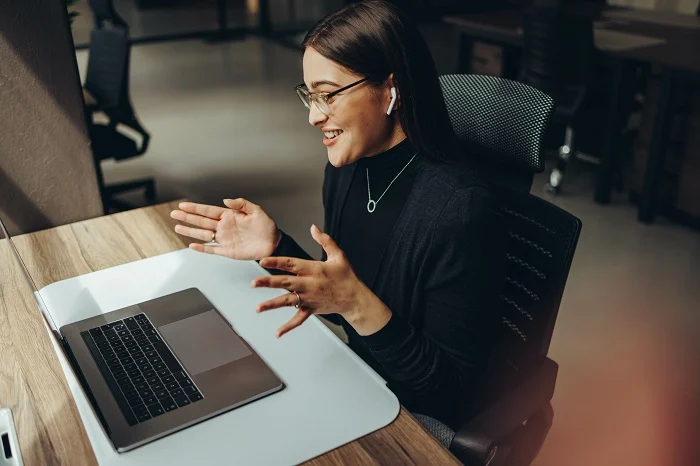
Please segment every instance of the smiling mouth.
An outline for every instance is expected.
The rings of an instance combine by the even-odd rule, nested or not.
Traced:
[[[344,132],[341,130],[336,130],[334,131],[328,131],[323,133],[326,138],[332,140]]]

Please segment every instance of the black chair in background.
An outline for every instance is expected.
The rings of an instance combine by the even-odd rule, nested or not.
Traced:
[[[554,108],[554,100],[544,93],[521,83],[497,77],[465,74],[444,75],[439,78],[451,123],[464,151],[479,170],[495,184],[523,192],[530,192],[534,173],[541,173],[544,169],[543,149],[546,131]]]
[[[571,8],[566,8],[565,0],[537,0],[526,9],[523,22],[523,38],[524,48],[521,74],[519,80],[544,92],[553,97],[556,105],[554,122],[562,124],[566,127],[563,145],[559,147],[557,164],[551,173],[548,188],[554,195],[560,191],[569,160],[576,155],[575,138],[575,131],[590,81],[593,56],[595,50],[593,30],[593,22],[590,15],[578,14]]]
[[[466,75],[448,75],[440,78],[447,105],[456,134],[469,149],[490,159],[483,167],[488,167],[508,236],[505,254],[506,267],[497,309],[501,323],[501,331],[489,364],[483,385],[478,388],[477,405],[483,408],[471,414],[457,431],[432,418],[416,413],[415,417],[465,465],[528,465],[536,456],[552,424],[553,412],[550,401],[554,390],[558,367],[547,355],[558,311],[581,228],[581,222],[574,216],[545,201],[527,193],[534,172],[543,170],[542,146],[553,104],[551,97],[522,84],[494,77]],[[500,170],[491,169],[491,165],[501,166]]]
[[[130,100],[128,88],[129,76],[130,44],[125,30],[118,28],[93,29],[91,36],[87,74],[84,86],[97,103],[87,107],[90,117],[89,129],[103,204],[107,213],[111,208],[126,209],[131,207],[113,197],[118,194],[144,188],[146,200],[152,203],[155,199],[155,183],[153,178],[146,178],[118,184],[105,185],[100,161],[111,159],[119,161],[140,156],[146,152],[151,137],[141,125],[136,117]],[[118,125],[123,125],[140,134],[140,145],[136,140],[119,130]],[[103,112],[108,118],[108,124],[95,123],[94,113]]]
[[[101,29],[106,21],[110,23],[114,26],[123,29],[128,32],[128,25],[124,19],[117,13],[114,7],[113,0],[88,0],[89,6],[93,14],[96,29]]]

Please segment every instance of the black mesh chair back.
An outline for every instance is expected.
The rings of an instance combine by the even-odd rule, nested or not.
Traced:
[[[496,77],[466,74],[440,75],[440,81],[449,116],[455,133],[466,154],[476,154],[480,161],[479,168],[496,183],[512,187],[520,186],[522,191],[529,192],[533,174],[544,171],[543,147],[546,130],[554,108],[554,102],[548,95],[530,86],[518,82]]]
[[[112,23],[112,25],[123,29],[128,30],[128,26],[126,22],[116,11],[114,7],[113,0],[88,0],[89,6],[93,14],[96,29],[102,28],[105,21]]]
[[[578,218],[550,203],[533,195],[517,193],[504,189],[498,191],[499,204],[508,235],[506,258],[505,277],[499,299],[498,308],[502,329],[501,336],[489,365],[491,372],[486,392],[497,396],[501,388],[512,387],[522,374],[543,361],[547,354],[560,304],[582,225]]]
[[[589,80],[592,55],[594,51],[593,21],[589,15],[578,13],[572,8],[564,8],[564,1],[555,1],[547,4],[541,0],[526,8],[523,23],[523,38],[524,48],[521,81],[553,96],[559,105],[561,100],[558,95],[575,92],[570,88],[580,88],[586,86]]]

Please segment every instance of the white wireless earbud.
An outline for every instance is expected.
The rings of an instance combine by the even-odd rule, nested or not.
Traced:
[[[392,97],[388,108],[386,114],[390,115],[392,111],[396,101],[397,97],[397,95],[395,87],[391,87],[390,92]]]

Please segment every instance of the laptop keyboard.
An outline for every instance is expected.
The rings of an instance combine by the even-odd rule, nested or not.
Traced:
[[[94,328],[81,334],[125,417],[129,425],[134,425],[144,422],[168,412],[201,400],[203,397],[192,381],[144,313]]]

